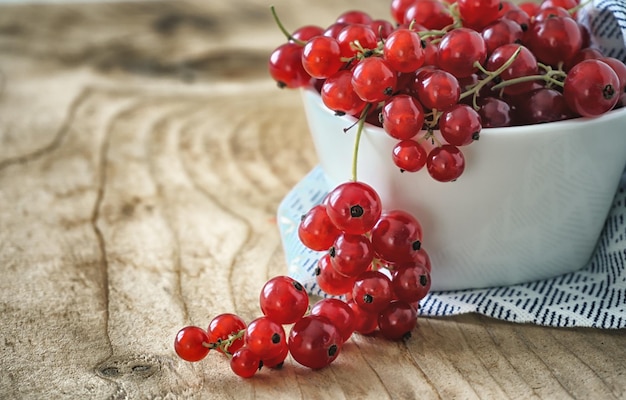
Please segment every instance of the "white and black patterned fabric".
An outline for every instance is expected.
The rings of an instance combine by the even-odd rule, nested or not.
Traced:
[[[484,289],[438,292],[431,292],[420,304],[420,316],[446,316],[474,312],[509,321],[559,327],[589,327],[613,329],[626,328],[626,172],[621,182],[593,257],[586,267],[578,271],[550,279],[511,286]],[[322,253],[310,251],[301,244],[297,236],[297,227],[302,215],[323,199],[329,189],[321,168],[316,166],[283,200],[278,210],[278,221],[290,275],[301,282],[312,294],[323,295],[315,281],[314,271]],[[607,55],[626,61],[626,1],[606,0],[595,0],[579,11],[578,18],[589,30],[592,36],[592,44],[600,49]]]

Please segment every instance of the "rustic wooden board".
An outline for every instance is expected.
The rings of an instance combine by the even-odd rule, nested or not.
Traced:
[[[264,70],[269,51],[282,41],[264,1],[210,2],[111,3],[100,5],[7,5],[0,7],[0,296],[0,398],[289,398],[560,398],[626,398],[626,336],[623,331],[546,328],[506,323],[475,315],[422,320],[409,343],[391,343],[368,337],[355,336],[332,367],[314,373],[289,360],[282,371],[264,371],[246,382],[232,375],[224,358],[215,353],[199,364],[180,362],[171,349],[175,332],[185,324],[206,325],[213,314],[234,311],[249,320],[259,315],[257,296],[263,281],[286,270],[274,216],[279,201],[316,163],[297,92],[278,91]],[[387,18],[387,2],[344,1],[339,8],[331,1],[274,1],[288,26],[294,27],[308,23],[328,24],[340,11],[356,7]]]

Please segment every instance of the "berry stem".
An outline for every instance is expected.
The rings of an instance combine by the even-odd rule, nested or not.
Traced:
[[[243,338],[247,330],[243,329],[239,331],[230,335],[229,335],[228,339],[223,340],[219,340],[216,342],[203,342],[202,345],[210,349],[217,349],[222,351],[226,355],[230,358],[232,355],[228,350],[232,343],[239,339]]]
[[[530,75],[511,79],[502,81],[495,85],[490,89],[497,90],[514,84],[538,80],[542,80],[549,84],[555,85],[561,87],[565,86],[564,85],[563,81],[555,78],[565,78],[566,73],[560,70],[554,70],[550,69],[544,74],[534,75]]]
[[[274,6],[272,5],[271,4],[270,9],[273,17],[278,27],[285,36],[286,36],[287,40],[294,42],[302,46],[304,46],[306,43],[293,37],[290,32],[286,29],[280,20],[278,16]]]
[[[506,62],[502,64],[499,68],[494,71],[488,71],[478,62],[475,63],[475,65],[480,71],[486,75],[486,78],[480,81],[469,89],[460,95],[460,100],[470,95],[474,96],[473,97],[472,102],[474,109],[478,110],[479,108],[476,100],[481,89],[490,82],[497,78],[501,74],[513,63],[520,53],[522,48],[520,47],[516,49],[516,50]]]
[[[351,180],[355,182],[357,181],[357,175],[358,155],[360,143],[361,136],[364,128],[365,119],[372,105],[368,103],[361,113],[357,125],[357,130],[355,138],[353,153],[352,162],[352,169]]]

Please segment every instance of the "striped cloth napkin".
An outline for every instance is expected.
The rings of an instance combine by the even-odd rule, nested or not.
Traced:
[[[611,329],[626,328],[626,172],[622,179],[593,257],[584,269],[546,280],[510,286],[471,290],[432,292],[420,302],[420,316],[446,316],[473,312],[508,321],[558,327],[591,327]],[[309,250],[302,245],[297,236],[297,227],[302,215],[314,205],[320,203],[329,190],[325,177],[320,167],[316,167],[283,199],[278,210],[278,223],[286,255],[289,275],[300,281],[312,294],[324,295],[316,284],[314,272],[321,253]],[[626,61],[626,1],[608,0],[595,0],[579,11],[578,18],[589,30],[592,36],[592,45],[601,49],[604,54]]]

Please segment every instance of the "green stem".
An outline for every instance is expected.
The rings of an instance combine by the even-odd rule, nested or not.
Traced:
[[[294,42],[302,46],[303,46],[307,43],[305,42],[297,39],[292,36],[290,32],[286,29],[280,20],[278,16],[274,6],[272,4],[270,7],[271,12],[276,23],[278,27],[285,36],[286,36],[287,40]]]
[[[246,331],[247,330],[243,329],[233,334],[229,335],[228,339],[222,340],[218,340],[217,342],[211,343],[203,342],[202,345],[210,349],[216,349],[221,350],[224,354],[230,358],[233,354],[228,351],[229,348],[235,341],[244,337]]]
[[[558,70],[550,70],[544,74],[538,75],[531,75],[505,80],[493,86],[491,90],[496,90],[512,85],[519,83],[534,81],[538,80],[542,80],[548,83],[558,86],[563,87],[563,82],[560,80],[554,78],[555,76],[563,78],[566,76],[565,72]]]
[[[358,156],[361,136],[364,128],[365,119],[371,108],[371,104],[367,104],[360,116],[357,125],[357,130],[355,138],[353,153],[352,162],[352,181],[357,182],[357,174]]]

